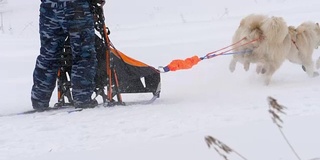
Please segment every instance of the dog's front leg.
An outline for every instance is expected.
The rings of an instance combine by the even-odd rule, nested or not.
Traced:
[[[237,61],[236,58],[233,57],[229,65],[229,68],[230,72],[234,72],[235,70]]]
[[[250,66],[250,62],[248,61],[244,61],[244,65],[243,63],[244,67],[244,70],[247,71],[249,70]]]

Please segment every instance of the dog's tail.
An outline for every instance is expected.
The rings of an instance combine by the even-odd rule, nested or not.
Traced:
[[[243,38],[245,38],[245,41],[242,42],[244,43],[257,39],[261,38],[263,36],[262,31],[260,28],[265,19],[269,18],[267,17],[269,16],[258,14],[250,14],[241,20],[240,25],[237,30],[233,38],[233,42],[235,42]],[[254,45],[255,45],[255,43],[251,43]]]
[[[281,44],[284,40],[288,34],[288,27],[286,23],[283,18],[274,16],[272,17],[267,19],[262,23],[261,28],[262,31],[265,39],[270,43],[277,43]]]
[[[249,40],[258,39],[256,38],[261,38],[262,34],[261,26],[266,19],[268,19],[269,18],[265,15],[255,14],[251,14],[242,20],[240,25],[247,29],[247,31],[246,35]]]

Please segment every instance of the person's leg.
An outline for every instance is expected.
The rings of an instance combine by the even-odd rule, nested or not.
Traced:
[[[49,102],[53,91],[55,87],[56,77],[57,79],[57,73],[59,65],[59,54],[62,50],[62,49],[66,35],[65,35],[56,18],[55,14],[55,10],[51,8],[47,8],[44,4],[41,4],[40,11],[39,27],[41,46],[40,51],[40,55],[37,57],[35,67],[33,74],[33,84],[31,93],[31,97],[32,105],[34,109],[41,110],[45,109],[49,106]]]
[[[75,107],[82,107],[80,108],[92,107],[92,102],[91,97],[95,88],[94,78],[96,73],[97,62],[95,48],[94,46],[95,42],[94,23],[93,14],[91,13],[89,3],[85,0],[81,0],[68,4],[67,5],[66,18],[67,24],[66,24],[68,32],[69,32],[71,48],[72,48],[72,59],[73,61],[71,75],[71,81],[73,98]]]

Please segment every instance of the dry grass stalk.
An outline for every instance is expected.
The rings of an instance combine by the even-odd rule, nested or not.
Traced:
[[[211,136],[207,136],[206,138],[205,136],[205,140],[209,148],[212,146],[218,154],[226,160],[228,160],[228,158],[226,154],[231,154],[229,153],[233,152],[243,159],[246,160],[248,159],[245,158],[237,152],[222,142],[215,138]],[[225,153],[225,154],[223,153],[224,151]]]
[[[268,97],[269,107],[269,113],[271,114],[273,122],[279,127],[282,128],[282,126],[283,120],[280,118],[279,113],[284,114],[286,113],[283,110],[287,108],[283,106],[279,104],[278,104],[277,100],[271,97]]]
[[[282,126],[283,120],[280,118],[279,113],[284,114],[286,113],[283,110],[287,108],[283,106],[279,104],[278,104],[277,100],[271,97],[268,97],[269,108],[269,112],[273,121],[278,127],[279,130],[289,146],[298,159],[301,160],[301,159],[288,140],[284,134],[282,130]]]

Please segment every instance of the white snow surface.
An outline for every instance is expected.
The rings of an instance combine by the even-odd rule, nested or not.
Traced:
[[[9,116],[0,116],[0,160],[7,160],[141,160],[215,160],[222,159],[213,148],[208,148],[203,137],[210,135],[220,140],[249,160],[293,160],[298,158],[287,144],[276,125],[272,122],[268,109],[267,97],[271,96],[277,99],[279,103],[287,107],[286,114],[281,116],[284,122],[282,130],[300,158],[304,160],[319,159],[320,155],[320,98],[320,85],[319,77],[309,78],[300,66],[286,61],[274,75],[269,86],[265,86],[261,77],[255,73],[254,66],[246,73],[240,64],[232,74],[228,68],[231,56],[227,55],[201,61],[191,69],[165,73],[161,74],[162,89],[160,98],[150,105],[117,106],[110,108],[99,107],[69,114],[65,112],[53,113],[37,113],[29,115]],[[244,1],[226,0],[222,1],[202,0],[137,0],[133,1],[115,0],[107,0],[104,10],[107,24],[111,31],[110,39],[116,47],[127,55],[155,67],[168,65],[173,59],[184,59],[196,55],[200,57],[231,44],[231,38],[243,17],[252,13],[259,13],[271,16],[282,16],[288,24],[296,26],[305,21],[320,21],[320,0],[250,0]],[[6,4],[0,4],[2,15],[3,29],[0,30],[0,95],[0,115],[6,115],[31,109],[30,94],[32,83],[32,75],[36,57],[39,53],[38,14],[40,0],[8,0]],[[122,95],[125,102],[134,102],[151,98],[149,94]],[[227,155],[230,160],[242,159],[233,152]],[[55,90],[52,97],[51,105],[57,102]],[[319,57],[319,50],[314,50],[314,59]]]

